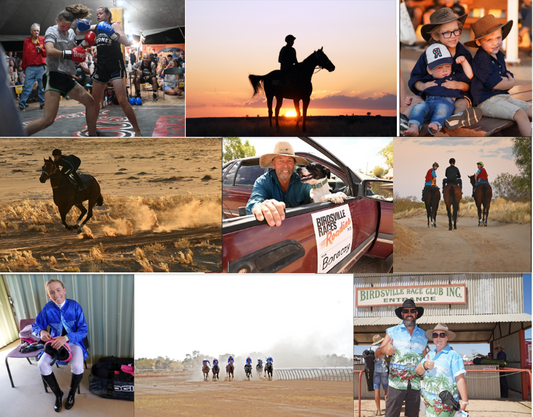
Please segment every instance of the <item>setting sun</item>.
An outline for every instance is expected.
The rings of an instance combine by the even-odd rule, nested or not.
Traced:
[[[296,117],[296,115],[297,115],[295,110],[290,110],[285,113],[285,117]]]

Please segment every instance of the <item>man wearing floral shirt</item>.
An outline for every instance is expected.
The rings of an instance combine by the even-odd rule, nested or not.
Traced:
[[[385,338],[375,353],[375,358],[380,358],[384,355],[392,356],[389,372],[389,390],[387,398],[385,417],[399,417],[402,406],[405,401],[405,415],[411,417],[419,417],[421,378],[416,372],[416,368],[423,358],[427,348],[428,340],[424,331],[416,325],[416,320],[422,316],[425,308],[416,306],[413,300],[407,298],[402,306],[397,308],[394,313],[403,321],[398,325],[387,329]]]

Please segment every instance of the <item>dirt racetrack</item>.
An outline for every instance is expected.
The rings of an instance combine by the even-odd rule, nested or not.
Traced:
[[[418,216],[394,221],[394,272],[531,272],[531,224],[505,224],[489,220],[488,227],[477,227],[477,218],[458,218],[457,229],[452,231],[448,230],[448,219],[444,216],[437,217],[437,228],[427,228],[427,217]]]
[[[323,416],[353,417],[353,382],[315,381],[258,380],[255,372],[251,381],[243,381],[238,378],[231,381],[224,381],[224,372],[221,372],[221,379],[217,381],[192,381],[186,374],[160,377],[137,377],[135,384],[135,414],[145,417],[188,416],[238,417],[243,416],[304,416],[308,417]]]
[[[4,180],[0,184],[0,271],[129,272],[160,272],[164,271],[197,272],[221,272],[221,139],[144,138],[140,139],[92,138],[79,139],[63,138],[46,139],[22,138],[0,141],[0,177]],[[65,155],[73,154],[81,158],[80,172],[91,174],[97,179],[101,187],[104,205],[94,207],[94,216],[79,235],[64,228],[52,198],[52,189],[49,181],[43,184],[39,182],[44,157],[49,157],[54,148],[60,148]],[[69,224],[75,224],[79,211],[74,207],[66,218]]]

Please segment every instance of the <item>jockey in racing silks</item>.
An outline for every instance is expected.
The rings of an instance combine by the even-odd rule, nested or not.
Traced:
[[[210,365],[211,365],[209,360],[203,360],[203,367],[207,366],[206,365],[206,363],[208,363],[210,367]]]
[[[218,365],[218,360],[219,359],[215,358],[213,360],[213,367],[217,365]]]
[[[67,155],[63,156],[61,150],[55,148],[52,153],[55,163],[56,169],[60,169],[61,173],[67,175],[71,174],[77,183],[80,191],[86,188],[78,173],[76,172],[79,167],[81,163],[80,159],[74,155]]]
[[[477,161],[477,167],[478,169],[475,174],[475,183],[473,187],[472,197],[474,197],[474,193],[477,186],[482,183],[489,183],[488,178],[488,174],[484,167],[484,166],[483,162],[479,161],[478,163]]]
[[[425,177],[425,182],[423,191],[422,196],[422,201],[424,201],[424,194],[426,187],[431,186],[436,186],[437,176],[436,171],[440,165],[436,162],[434,162],[431,169],[428,170]]]
[[[269,356],[266,361],[268,365],[268,363],[271,363],[272,365],[273,361],[272,357]]]
[[[256,360],[258,361],[258,365],[262,367],[263,361],[260,359]]]
[[[246,360],[246,364],[249,365],[253,364],[252,363],[252,359],[248,356]]]
[[[228,364],[231,363],[235,362],[234,361],[234,358],[231,356],[229,356],[228,360]]]

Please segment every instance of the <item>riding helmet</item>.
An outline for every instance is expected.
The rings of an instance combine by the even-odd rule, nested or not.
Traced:
[[[440,167],[438,166],[440,165],[436,162],[434,162],[432,166]]]
[[[72,358],[70,346],[67,342],[58,349],[53,348],[52,345],[53,339],[45,343],[44,352],[51,356],[53,358],[53,362],[58,361],[63,362],[67,362]]]
[[[296,38],[291,34],[290,34],[286,36],[285,41],[285,42],[289,42],[291,40],[295,40]]]
[[[453,158],[450,158],[449,163],[451,164],[455,164],[456,162],[457,161]]]
[[[57,149],[54,149],[52,153],[53,156],[61,156],[62,154],[61,150]]]
[[[481,165],[483,168],[484,166],[483,162],[479,161],[478,163],[477,161],[477,165]]]

